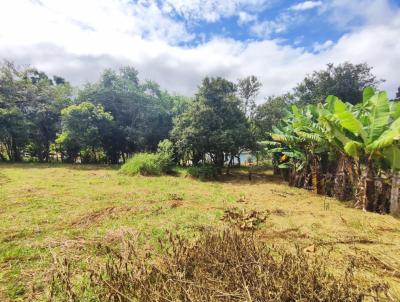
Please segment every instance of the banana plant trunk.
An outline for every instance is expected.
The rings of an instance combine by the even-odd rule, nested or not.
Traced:
[[[311,165],[311,177],[312,189],[313,193],[318,194],[318,170],[319,166],[318,164],[318,160],[317,156],[313,156],[312,158]]]
[[[358,179],[356,197],[356,202],[355,207],[363,209],[364,211],[371,210],[372,200],[374,196],[374,172],[373,165],[371,161],[367,160],[364,164],[362,168],[359,165],[359,170],[361,170],[361,175]]]
[[[374,189],[375,185],[374,180],[374,171],[372,162],[368,160],[364,169],[362,177],[364,190],[363,189],[362,208],[365,211],[369,210],[368,211],[372,210],[371,208],[372,204],[372,200],[374,195]]]
[[[400,171],[398,171],[393,173],[392,180],[391,198],[390,203],[390,213],[394,216],[400,217],[400,203],[399,198],[400,178]]]
[[[356,186],[355,174],[357,174],[356,170],[357,163],[352,160],[351,158],[344,154],[340,154],[337,163],[337,167],[335,173],[334,180],[333,193],[336,198],[342,201],[346,201],[350,200],[354,198],[353,186]]]

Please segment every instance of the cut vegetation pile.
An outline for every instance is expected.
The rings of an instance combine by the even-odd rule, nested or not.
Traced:
[[[362,285],[353,278],[353,266],[349,264],[347,270],[340,275],[332,275],[328,270],[323,257],[311,257],[300,249],[290,252],[279,249],[272,249],[256,241],[254,237],[244,233],[225,231],[221,233],[205,232],[193,245],[180,237],[172,236],[167,241],[160,244],[162,257],[158,258],[152,253],[141,253],[136,240],[126,240],[122,249],[116,252],[109,248],[108,261],[97,267],[87,268],[86,273],[92,281],[75,286],[75,274],[72,270],[73,265],[66,260],[62,262],[54,276],[52,288],[52,298],[59,297],[65,301],[79,301],[89,293],[93,294],[92,301],[255,301],[362,301],[366,298],[377,301],[380,296],[384,296],[387,290],[387,284],[378,284]]]
[[[242,230],[254,230],[259,227],[261,223],[265,222],[268,215],[267,213],[264,213],[253,210],[249,211],[245,211],[244,209],[235,208],[231,208],[224,211],[224,216],[223,214],[222,220],[236,226]]]

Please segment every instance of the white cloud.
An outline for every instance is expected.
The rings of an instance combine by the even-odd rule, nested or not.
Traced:
[[[267,20],[267,21],[260,22],[255,24],[251,27],[251,31],[257,36],[263,38],[268,38],[274,33],[281,33],[287,30],[287,26],[285,23],[281,23],[276,21],[271,21]]]
[[[385,22],[371,23],[354,28],[335,43],[326,42],[321,45],[315,45],[318,51],[307,51],[302,48],[293,46],[283,46],[276,40],[269,40],[242,42],[224,38],[215,38],[192,47],[180,46],[176,42],[193,38],[181,23],[165,16],[158,8],[147,2],[139,1],[135,4],[127,0],[100,1],[90,0],[82,1],[70,0],[62,5],[60,1],[42,0],[43,5],[23,0],[0,1],[0,58],[12,59],[21,64],[32,64],[49,73],[63,76],[75,84],[79,84],[96,79],[104,68],[116,68],[129,64],[137,68],[142,78],[149,78],[159,82],[161,86],[172,91],[189,95],[193,93],[204,76],[222,76],[232,80],[251,74],[258,76],[264,84],[260,97],[267,95],[283,93],[291,89],[309,73],[317,69],[324,68],[328,62],[341,63],[345,61],[356,63],[366,62],[374,67],[374,71],[378,77],[388,79],[381,87],[387,89],[392,96],[399,85],[398,70],[400,70],[400,15],[398,10],[391,11],[391,18],[385,18]]]
[[[361,26],[375,24],[373,25],[386,24],[392,19],[398,18],[398,5],[397,7],[392,4],[390,0],[359,0],[355,1],[341,0],[333,0],[329,1],[325,1],[320,9],[320,13],[325,13],[327,17],[336,28],[343,29],[350,29]]]
[[[267,20],[259,22],[255,22],[250,29],[252,33],[261,38],[265,38],[265,39],[269,38],[272,34],[283,33],[288,29],[289,25],[293,24],[298,21],[299,16],[295,16],[285,13],[281,13],[276,19],[272,20]]]
[[[244,12],[245,11],[240,11],[238,14],[238,24],[241,25],[254,21],[257,19],[256,15],[254,15]]]
[[[187,20],[204,20],[208,22],[215,22],[220,20],[221,18],[234,16],[238,15],[238,11],[244,11],[248,12],[259,11],[265,8],[272,0],[223,0],[225,1],[217,0],[165,0],[163,3],[163,11],[169,13],[174,13],[184,17]]]
[[[322,6],[322,1],[305,1],[300,3],[299,3],[290,7],[291,10],[300,11],[310,10],[311,9]]]
[[[313,44],[313,49],[315,52],[319,52],[328,50],[330,48],[334,45],[334,42],[332,40],[328,40],[323,43],[319,43],[317,42]]]

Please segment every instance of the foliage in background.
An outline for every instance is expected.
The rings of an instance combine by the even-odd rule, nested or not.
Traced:
[[[362,91],[367,87],[371,87],[375,88],[383,81],[377,79],[372,73],[372,67],[371,67],[365,63],[361,64],[352,64],[347,62],[339,65],[328,64],[327,69],[313,72],[312,74],[307,76],[304,80],[295,87],[294,91],[297,101],[300,105],[311,104],[317,104],[323,102],[328,95],[334,95],[352,104],[358,103],[362,98]]]
[[[12,62],[5,61],[0,67],[0,122],[1,126],[0,133],[0,160],[21,161],[26,153],[40,161],[48,161],[51,147],[60,128],[60,121],[61,109],[71,104],[71,99],[72,89],[68,82],[61,78],[56,76],[52,79],[42,72],[30,67],[22,68],[15,66]]]
[[[245,115],[246,116],[252,118],[253,114],[256,107],[256,97],[258,96],[260,88],[262,87],[262,83],[258,79],[258,78],[253,75],[238,80],[237,88],[239,97],[241,101],[241,108]]]
[[[267,98],[265,102],[256,107],[253,120],[254,120],[255,129],[257,140],[266,139],[269,132],[271,132],[274,126],[278,125],[281,120],[286,117],[291,106],[294,102],[294,96],[288,93],[280,96],[271,96]]]
[[[115,163],[124,162],[127,157],[139,152],[155,152],[160,141],[168,138],[174,143],[174,162],[187,165],[210,162],[220,168],[225,164],[232,165],[240,161],[240,154],[251,151],[260,161],[262,152],[255,141],[269,139],[267,135],[283,116],[288,106],[295,102],[299,104],[316,103],[323,100],[327,94],[334,94],[353,103],[358,99],[366,85],[376,85],[380,82],[371,74],[371,68],[365,64],[354,65],[349,63],[336,66],[328,65],[328,69],[316,72],[297,86],[293,94],[287,94],[276,97],[269,97],[266,102],[255,108],[255,103],[261,84],[257,77],[251,76],[239,80],[236,84],[220,78],[205,78],[194,99],[173,95],[161,89],[155,81],[140,81],[137,70],[132,67],[123,67],[117,71],[106,69],[97,82],[89,83],[81,89],[73,90],[67,81],[57,76],[51,78],[44,73],[33,68],[20,68],[9,62],[4,62],[0,69],[0,160],[5,161],[21,161],[26,160],[47,162],[51,160],[82,162],[98,162]],[[102,125],[92,125],[97,122],[73,119],[66,130],[61,121],[61,112],[65,107],[87,103],[101,106],[107,114],[112,115],[112,121]],[[99,130],[92,132],[89,128],[86,132],[81,125],[89,125]],[[80,138],[70,139],[72,133],[81,134]]]
[[[174,126],[171,135],[181,159],[189,159],[195,165],[205,161],[206,156],[210,157],[212,163],[219,167],[223,166],[227,156],[235,156],[252,143],[252,137],[249,124],[244,114],[240,109],[240,102],[236,95],[236,87],[233,83],[221,78],[205,78],[196,95],[195,99],[183,113],[174,120]]]
[[[139,82],[138,73],[133,67],[124,67],[117,71],[109,70],[105,70],[98,82],[86,85],[83,90],[80,91],[78,101],[88,101],[103,106],[106,112],[110,112],[114,118],[115,124],[111,138],[107,142],[107,147],[106,151],[112,163],[117,163],[119,158],[135,152],[148,151],[155,151],[160,140],[167,138],[172,127],[172,118],[181,112],[180,106],[185,106],[185,98],[172,96],[165,91],[162,91],[157,83],[151,81]]]
[[[218,172],[216,168],[212,165],[208,164],[200,164],[202,165],[193,166],[188,168],[188,174],[192,176],[201,180],[215,180],[217,177]]]
[[[96,162],[96,151],[100,149],[108,150],[108,143],[112,138],[114,124],[112,115],[104,111],[104,109],[101,105],[97,105],[87,102],[83,102],[77,105],[72,105],[62,110],[61,115],[62,131],[56,140],[61,149],[66,151],[67,158],[70,162],[74,162],[81,150],[88,150],[92,152],[92,162]]]

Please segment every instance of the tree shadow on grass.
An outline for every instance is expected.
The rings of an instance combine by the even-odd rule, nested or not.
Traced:
[[[265,182],[271,183],[275,183],[279,184],[281,183],[285,183],[284,179],[279,175],[274,175],[271,173],[245,173],[231,172],[228,174],[224,174],[220,176],[219,177],[217,181],[225,183],[240,184],[254,184],[267,183]]]
[[[87,164],[53,163],[33,163],[26,162],[22,163],[0,163],[0,168],[25,169],[49,169],[60,168],[74,170],[80,170],[89,171],[103,169],[114,170],[118,170],[120,167],[120,165],[95,164]]]

